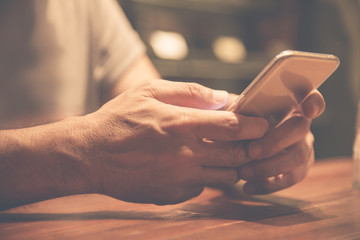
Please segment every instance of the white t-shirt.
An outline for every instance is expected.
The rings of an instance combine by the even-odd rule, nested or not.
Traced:
[[[0,6],[0,129],[29,126],[58,120],[71,115],[81,115],[94,111],[99,107],[101,97],[121,76],[128,67],[145,52],[145,48],[135,31],[131,27],[124,14],[115,0],[31,0],[23,1],[11,0]]]

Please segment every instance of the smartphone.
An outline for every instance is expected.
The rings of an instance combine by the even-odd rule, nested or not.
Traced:
[[[282,52],[275,57],[260,73],[242,93],[238,97],[228,110],[245,115],[263,117],[269,121],[270,126],[275,127],[279,125],[298,111],[302,102],[314,89],[316,89],[336,70],[340,63],[339,59],[334,55],[288,50]]]

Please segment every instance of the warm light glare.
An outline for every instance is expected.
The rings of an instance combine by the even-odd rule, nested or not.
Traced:
[[[245,46],[241,40],[237,38],[229,36],[221,36],[217,38],[216,38],[214,42],[213,43],[213,51],[216,57],[220,60],[227,63],[240,63],[244,61],[247,55]]]
[[[163,59],[178,60],[184,59],[187,56],[188,52],[188,47],[186,43],[185,38],[180,34],[175,32],[155,31],[151,34],[150,39],[150,44],[154,52],[158,57]]]

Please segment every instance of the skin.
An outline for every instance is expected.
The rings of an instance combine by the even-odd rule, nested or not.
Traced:
[[[107,96],[112,99],[95,112],[84,116],[71,117],[55,123],[31,128],[0,131],[0,208],[4,209],[51,198],[75,194],[96,193],[108,195],[125,201],[161,204],[172,204],[184,201],[200,194],[206,185],[227,186],[235,184],[240,178],[246,180],[244,191],[251,194],[262,194],[286,188],[302,180],[314,162],[313,139],[310,129],[311,120],[324,110],[325,104],[320,93],[315,92],[306,99],[302,105],[302,112],[299,116],[293,117],[276,129],[270,129],[266,120],[261,118],[243,116],[225,110],[235,97],[223,91],[217,91],[192,83],[179,83],[162,80],[153,80],[159,75],[145,56],[132,65],[119,82]]]

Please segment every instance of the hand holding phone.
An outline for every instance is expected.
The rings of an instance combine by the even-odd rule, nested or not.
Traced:
[[[263,117],[268,120],[270,126],[277,127],[296,112],[303,101],[312,91],[316,89],[336,70],[339,65],[339,59],[333,55],[288,50],[282,52],[273,59],[253,81],[240,95],[230,107],[229,110],[243,115]]]

